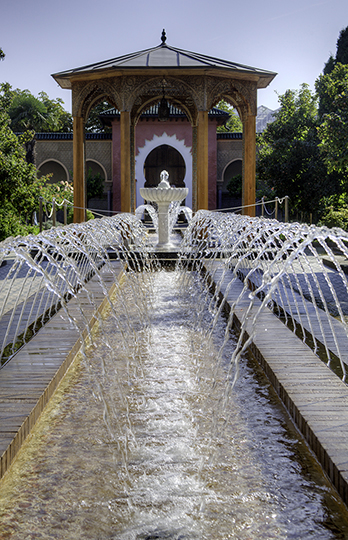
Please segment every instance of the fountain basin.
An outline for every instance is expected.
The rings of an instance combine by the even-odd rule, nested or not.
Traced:
[[[184,200],[188,194],[188,188],[173,188],[171,187],[167,188],[163,188],[158,187],[154,188],[140,188],[140,193],[143,198],[148,201],[159,203],[167,203]]]
[[[188,188],[179,188],[171,187],[168,181],[169,173],[164,170],[160,174],[161,181],[157,188],[140,188],[140,195],[147,201],[156,202],[158,206],[158,243],[156,246],[156,251],[171,251],[174,247],[170,240],[169,211],[169,207],[172,202],[180,202],[185,199],[188,194]]]

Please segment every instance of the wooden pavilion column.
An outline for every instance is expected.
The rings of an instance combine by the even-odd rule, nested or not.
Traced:
[[[197,209],[208,209],[208,111],[198,111],[197,140]]]
[[[75,116],[73,119],[73,173],[74,195],[74,223],[80,223],[86,221],[86,197],[85,174],[85,144],[84,121],[84,117]]]
[[[254,217],[255,213],[256,189],[256,115],[247,115],[243,123],[243,176],[242,199],[242,205],[247,207],[242,209],[242,214]]]
[[[127,111],[121,111],[120,116],[120,128],[121,150],[120,170],[121,178],[121,212],[131,212],[131,146],[130,113]]]

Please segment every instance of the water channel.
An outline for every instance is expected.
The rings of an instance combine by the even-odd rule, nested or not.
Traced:
[[[142,540],[165,539],[181,540],[270,539],[348,539],[348,518],[347,511],[303,441],[298,435],[267,381],[251,359],[240,358],[238,377],[231,392],[236,366],[229,366],[236,340],[232,335],[222,353],[220,349],[225,334],[226,322],[222,314],[211,331],[215,313],[209,311],[207,302],[202,302],[201,283],[193,271],[184,277],[177,271],[162,271],[157,272],[129,273],[123,278],[122,291],[113,298],[118,325],[112,316],[106,317],[95,336],[94,341],[71,371],[25,444],[11,469],[2,480],[0,494],[0,538],[15,540],[52,539],[77,540]]]

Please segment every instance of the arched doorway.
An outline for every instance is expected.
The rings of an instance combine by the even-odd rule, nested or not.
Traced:
[[[236,207],[241,206],[242,202],[242,160],[238,159],[229,163],[226,167],[223,174],[222,194],[221,207],[224,208],[232,208]],[[228,190],[229,184],[230,188]]]
[[[156,134],[151,141],[145,141],[145,145],[140,149],[135,161],[136,189],[136,206],[143,204],[143,199],[140,194],[140,188],[152,185],[158,185],[160,172],[164,169],[168,170],[169,174],[169,182],[177,187],[186,187],[190,190],[184,204],[192,208],[192,151],[191,147],[186,146],[183,140],[178,140],[176,135],[169,136],[165,133],[159,137]],[[150,185],[150,181],[155,182]]]
[[[98,174],[106,181],[107,179],[105,168],[97,162],[95,160],[87,159],[86,162],[86,172],[88,173],[89,169],[94,176]]]
[[[39,173],[38,177],[45,176],[49,174],[51,175],[48,183],[54,184],[69,181],[69,174],[65,166],[55,160],[51,159],[44,162],[38,167]]]
[[[173,147],[166,144],[164,144],[157,147],[149,153],[145,161],[144,167],[145,187],[156,187],[160,180],[160,172],[165,169],[169,174],[169,181],[172,186],[179,187],[185,187],[184,181],[186,169],[184,160],[181,154]]]
[[[108,214],[111,210],[111,193],[107,191],[106,186],[107,174],[104,166],[92,159],[87,159],[86,162],[87,195],[87,207],[95,211],[95,215],[102,214]]]

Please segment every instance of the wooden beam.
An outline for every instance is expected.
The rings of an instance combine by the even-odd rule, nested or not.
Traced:
[[[74,195],[74,223],[80,223],[86,221],[86,197],[85,174],[85,144],[84,123],[84,119],[81,117],[73,117],[73,173]]]
[[[256,116],[252,115],[248,115],[243,123],[243,177],[242,198],[243,212],[244,215],[255,216],[256,186]]]
[[[121,154],[121,164],[120,168],[121,176],[121,212],[131,212],[131,169],[130,162],[131,156],[130,147],[131,149],[130,140],[130,113],[127,111],[121,111],[120,116],[120,132]]]
[[[208,111],[198,111],[197,140],[197,209],[208,209]]]

